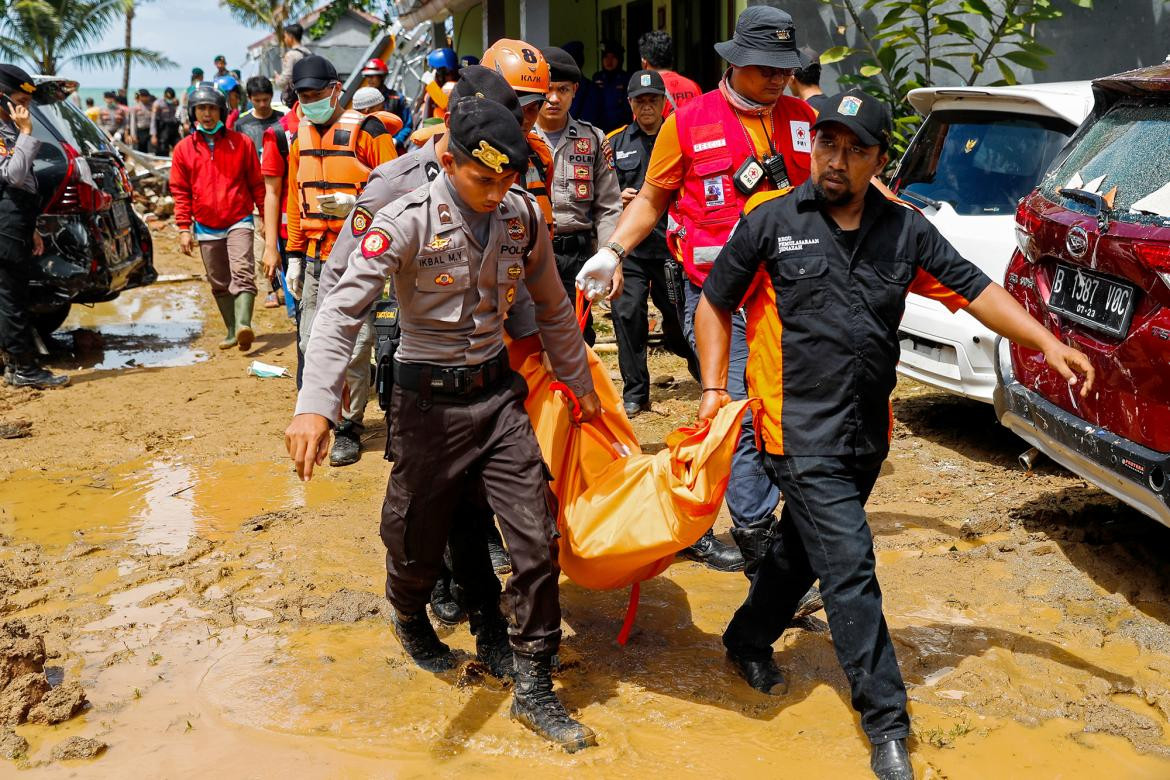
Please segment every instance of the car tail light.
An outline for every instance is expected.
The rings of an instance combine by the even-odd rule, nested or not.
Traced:
[[[1032,263],[1036,262],[1035,253],[1035,236],[1043,220],[1039,214],[1028,207],[1026,198],[1020,202],[1016,214],[1016,225],[1015,232],[1018,245],[1025,259]]]
[[[94,180],[87,160],[67,142],[63,146],[68,165],[66,174],[60,187],[54,194],[46,208],[48,213],[90,213],[108,209],[112,203],[112,196],[100,189]]]
[[[1164,243],[1144,242],[1138,241],[1133,244],[1135,254],[1149,267],[1154,270],[1166,286],[1170,289],[1170,245]]]

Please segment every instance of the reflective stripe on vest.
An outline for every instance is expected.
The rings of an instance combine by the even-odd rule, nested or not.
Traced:
[[[306,120],[300,123],[297,134],[298,156],[297,186],[300,193],[301,228],[307,237],[320,240],[330,234],[335,237],[343,227],[346,220],[329,216],[318,210],[318,196],[335,193],[360,195],[372,171],[358,159],[356,151],[360,128],[367,117],[353,110],[347,110],[326,131],[323,138],[312,123]],[[322,242],[331,246],[332,240]]]

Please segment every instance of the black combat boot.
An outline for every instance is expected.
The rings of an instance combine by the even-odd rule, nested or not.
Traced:
[[[487,531],[487,542],[493,568],[496,574],[508,574],[513,570],[509,554],[505,548],[499,531],[493,522]]]
[[[764,557],[768,554],[774,535],[776,518],[771,515],[747,527],[733,527],[730,532],[744,559],[744,572],[746,577],[751,580]]]
[[[810,588],[798,603],[793,619],[796,620],[806,617],[824,608],[823,599],[819,590],[815,586]]]
[[[485,665],[493,676],[502,679],[512,679],[515,674],[514,655],[508,638],[507,623],[497,604],[493,604],[478,611],[472,611],[469,616],[470,628],[476,640],[476,655],[478,660]]]
[[[14,387],[29,387],[39,389],[46,389],[60,387],[69,384],[70,380],[68,376],[54,374],[31,361],[11,362],[5,368],[4,379],[7,384]]]
[[[714,535],[713,530],[709,529],[695,544],[680,551],[682,557],[702,563],[716,571],[727,572],[742,571],[745,565],[744,557],[736,546],[723,544]]]
[[[782,696],[788,692],[788,684],[783,674],[771,656],[764,660],[755,660],[736,655],[729,650],[726,655],[738,674],[746,680],[752,688],[769,695]]]
[[[359,461],[361,453],[360,436],[363,428],[346,419],[338,426],[335,432],[335,440],[330,455],[330,465],[334,467],[348,466]]]
[[[596,735],[592,730],[570,717],[566,710],[553,691],[550,670],[550,654],[534,656],[515,653],[515,684],[511,716],[539,735],[572,753],[596,744]]]
[[[463,608],[453,596],[453,585],[451,581],[449,572],[444,572],[436,582],[430,598],[430,605],[435,616],[439,621],[449,626],[454,626],[467,619],[467,614]]]
[[[425,612],[410,616],[405,616],[392,609],[391,618],[396,634],[405,650],[419,667],[429,672],[436,673],[453,669],[456,665],[456,660],[449,647],[439,640]]]
[[[879,744],[873,746],[871,756],[871,768],[878,780],[914,780],[914,772],[904,738]]]

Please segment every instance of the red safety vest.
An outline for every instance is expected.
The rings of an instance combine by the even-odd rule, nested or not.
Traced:
[[[746,159],[758,154],[738,115],[717,88],[691,100],[676,113],[678,137],[683,159],[683,182],[670,209],[666,242],[690,278],[697,285],[702,285],[749,199],[734,187],[733,176]],[[784,95],[775,105],[768,130],[777,151],[783,155],[789,179],[793,187],[803,183],[810,174],[810,128],[816,114],[802,101]],[[773,189],[766,178],[756,192]],[[742,117],[744,124],[761,121],[755,117]]]

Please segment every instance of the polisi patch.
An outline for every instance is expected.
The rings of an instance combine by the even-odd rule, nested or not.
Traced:
[[[514,281],[520,278],[522,271],[520,264],[512,264],[507,270],[507,275],[509,279]]]
[[[446,249],[451,243],[451,239],[441,237],[436,235],[424,246],[428,249],[435,251],[440,251]]]
[[[588,180],[592,179],[592,173],[590,167],[587,165],[573,165],[573,174],[572,178],[576,180]]]
[[[373,216],[366,208],[358,206],[353,212],[351,226],[351,230],[354,237],[359,237],[365,234],[369,228],[372,221]]]
[[[515,297],[515,287],[513,286],[506,291],[505,299],[508,304],[513,304]]]
[[[862,104],[862,100],[854,96],[845,96],[841,101],[836,112],[843,116],[857,116]]]
[[[386,231],[381,228],[372,228],[366,235],[361,244],[361,249],[362,253],[365,258],[371,258],[379,256],[388,250],[391,244],[391,237]]]
[[[508,221],[507,226],[507,230],[509,238],[514,241],[521,241],[525,239],[527,235],[526,229],[521,220],[517,218],[513,218]]]
[[[577,138],[574,143],[574,148],[577,153],[582,154],[590,154],[592,151],[592,139],[588,138]]]
[[[575,200],[579,201],[592,200],[592,191],[591,182],[583,181],[573,182],[573,195]]]
[[[448,286],[454,283],[455,279],[450,273],[444,272],[437,275],[434,279],[435,284],[443,287]]]

